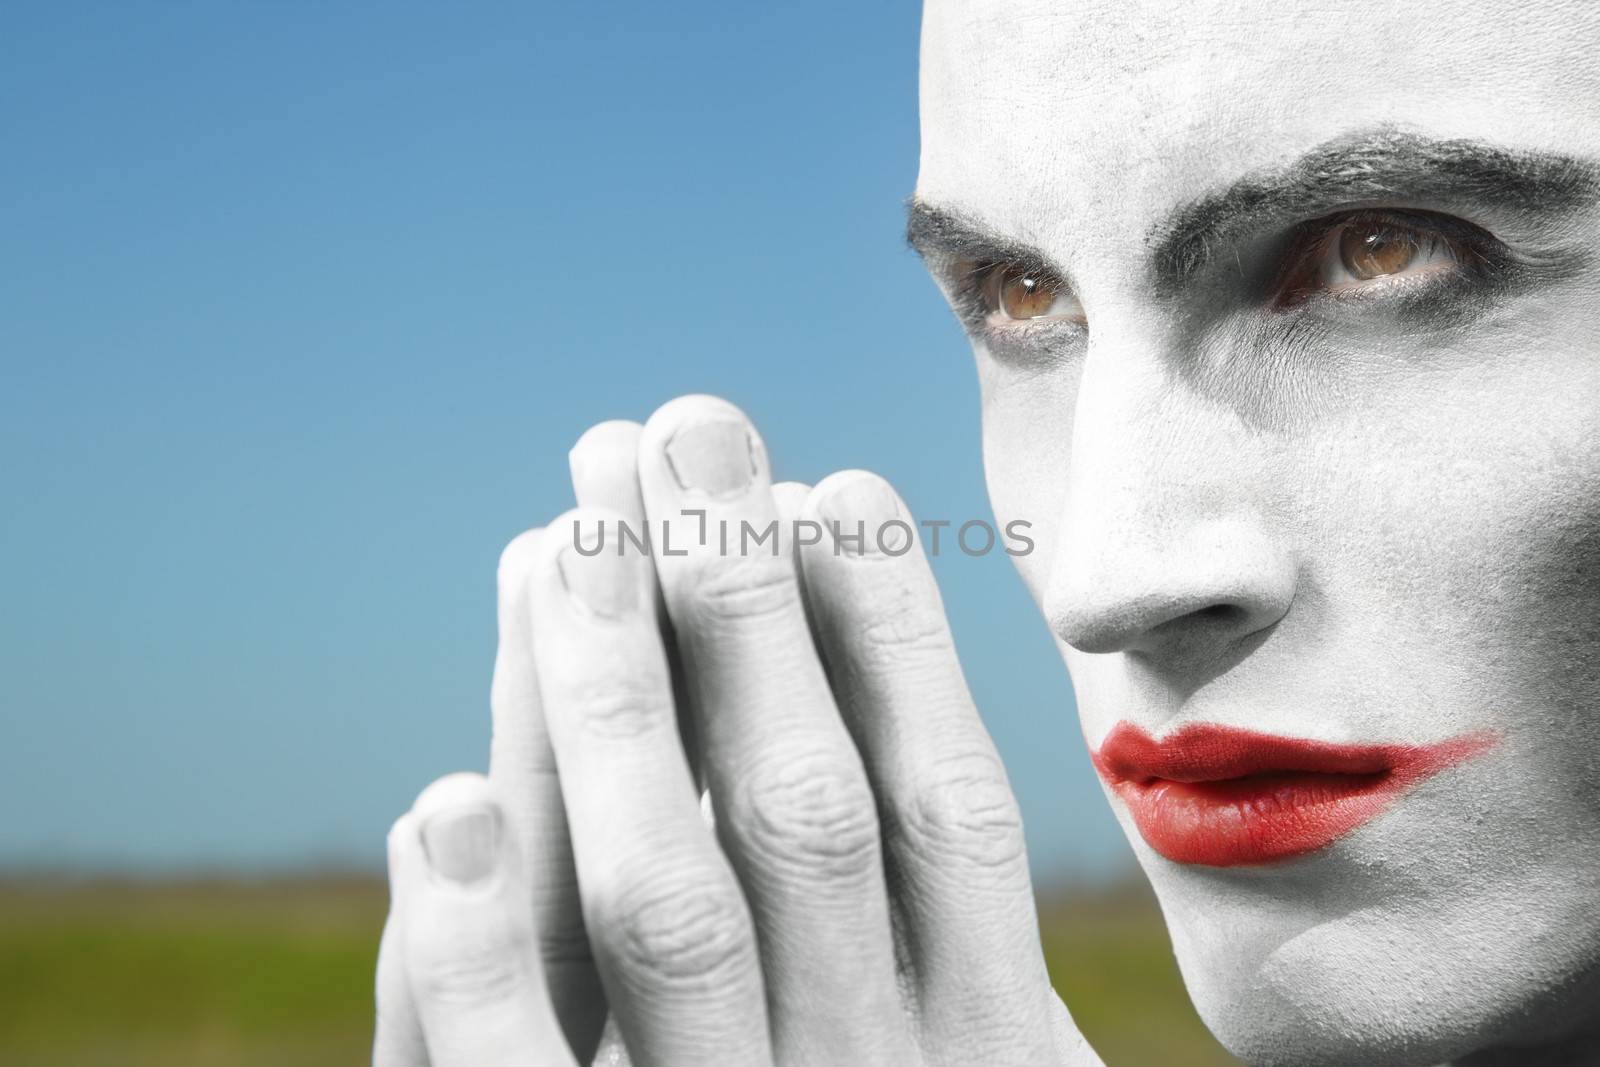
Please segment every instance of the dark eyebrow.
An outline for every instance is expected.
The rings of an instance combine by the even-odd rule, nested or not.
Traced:
[[[1539,215],[1558,214],[1600,200],[1600,165],[1557,154],[1513,151],[1471,140],[1436,140],[1392,130],[1376,130],[1338,138],[1316,148],[1281,169],[1244,176],[1225,189],[1182,206],[1151,229],[1146,238],[1156,290],[1167,297],[1177,292],[1210,262],[1214,252],[1250,234],[1303,221],[1347,207],[1426,201],[1469,204]],[[1012,264],[1025,270],[1062,274],[1041,251],[995,231],[967,215],[912,198],[908,206],[907,243],[926,260],[944,257]]]
[[[934,206],[913,197],[909,202],[906,235],[907,244],[932,266],[937,260],[962,260],[985,264],[1004,264],[1029,273],[1060,275],[1060,271],[1044,253],[1030,245],[1004,235],[961,212]]]
[[[1472,140],[1436,140],[1384,128],[1326,142],[1279,170],[1247,175],[1225,189],[1182,206],[1150,230],[1146,238],[1157,292],[1172,296],[1210,262],[1214,250],[1276,225],[1287,225],[1345,208],[1381,206],[1384,202],[1466,204],[1540,216],[1567,211],[1600,198],[1600,169],[1594,163],[1556,154],[1509,150]]]

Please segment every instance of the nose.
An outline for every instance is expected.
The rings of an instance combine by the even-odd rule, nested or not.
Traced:
[[[1201,522],[1155,539],[1136,529],[1133,522],[1112,521],[1073,523],[1081,529],[1095,527],[1087,536],[1069,537],[1063,553],[1078,550],[1062,560],[1065,573],[1053,580],[1046,611],[1054,632],[1071,647],[1086,653],[1137,653],[1159,664],[1197,664],[1216,660],[1245,639],[1274,625],[1288,612],[1296,581],[1291,563],[1252,522],[1235,518]]]
[[[1065,508],[1043,609],[1056,635],[1078,651],[1095,654],[1125,653],[1168,671],[1219,673],[1248,640],[1273,626],[1288,612],[1296,590],[1296,562],[1275,527],[1284,489],[1272,476],[1272,440],[1212,398],[1199,395],[1158,361],[1091,351],[1080,380]]]

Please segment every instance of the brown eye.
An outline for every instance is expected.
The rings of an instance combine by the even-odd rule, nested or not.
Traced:
[[[1291,241],[1275,303],[1280,307],[1292,307],[1319,293],[1341,295],[1361,292],[1380,293],[1398,285],[1412,286],[1467,270],[1483,269],[1487,256],[1498,244],[1493,236],[1462,220],[1440,215],[1375,210],[1341,214],[1305,223]]]
[[[1418,233],[1380,220],[1353,222],[1344,228],[1339,240],[1339,252],[1343,265],[1353,279],[1364,280],[1400,273],[1410,266],[1422,250]]]
[[[1049,275],[1013,267],[998,267],[993,270],[984,287],[985,303],[991,313],[997,312],[1007,319],[1024,320],[1051,317],[1081,318],[1081,311],[1075,299],[1063,284]]]

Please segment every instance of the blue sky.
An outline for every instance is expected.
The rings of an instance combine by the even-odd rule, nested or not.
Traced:
[[[570,506],[565,452],[591,422],[639,417],[681,392],[716,392],[743,406],[762,428],[779,477],[813,480],[842,467],[885,473],[921,516],[984,516],[975,375],[960,331],[899,235],[916,167],[916,5],[830,2],[793,7],[749,4],[14,4],[0,20],[0,368],[0,727],[0,865],[152,870],[281,868],[311,863],[378,865],[387,823],[438,773],[485,765],[495,560],[505,540]],[[1022,798],[1037,870],[1047,877],[1104,875],[1132,862],[1088,769],[1067,678],[1007,559],[953,554],[936,563],[970,680]]]

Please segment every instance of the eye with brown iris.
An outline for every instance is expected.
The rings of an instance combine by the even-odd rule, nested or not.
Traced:
[[[1056,317],[1076,318],[1081,314],[1076,302],[1064,284],[1048,275],[1015,267],[996,267],[991,270],[983,286],[984,303],[988,311],[1012,320],[1023,320]]]
[[[1319,293],[1338,295],[1359,292],[1380,292],[1393,285],[1415,283],[1460,270],[1483,260],[1477,244],[1493,240],[1486,234],[1475,244],[1467,224],[1441,217],[1436,224],[1423,216],[1401,217],[1391,213],[1363,212],[1308,223],[1290,254],[1285,283],[1279,290],[1278,307],[1294,306]]]
[[[1354,279],[1365,280],[1399,273],[1412,264],[1422,250],[1418,233],[1377,220],[1352,223],[1345,227],[1339,238],[1339,254],[1344,267]]]

